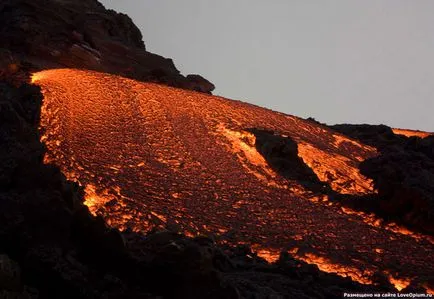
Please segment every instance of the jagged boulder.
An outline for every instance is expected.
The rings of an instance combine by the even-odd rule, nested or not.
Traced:
[[[215,88],[214,84],[207,80],[201,76],[196,74],[189,74],[191,75],[187,75],[186,79],[191,83],[191,89],[194,90],[201,92],[207,93],[211,93]]]

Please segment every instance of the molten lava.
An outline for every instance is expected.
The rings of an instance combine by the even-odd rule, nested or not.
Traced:
[[[427,132],[414,130],[403,129],[393,128],[392,130],[394,134],[401,135],[408,137],[414,137],[412,136],[423,138],[434,135],[434,133]]]
[[[385,274],[399,289],[415,278],[431,289],[434,283],[433,255],[434,245],[426,238],[389,229],[359,213],[352,212],[330,203],[323,194],[296,179],[284,176],[275,169],[258,149],[256,136],[251,132],[252,128],[270,131],[282,138],[289,137],[297,143],[298,157],[324,185],[345,196],[355,196],[373,193],[371,181],[360,173],[358,167],[361,161],[376,155],[376,150],[315,123],[245,103],[214,96],[147,83],[143,83],[107,74],[79,70],[61,69],[40,72],[34,75],[33,82],[41,86],[44,98],[41,114],[42,141],[46,144],[48,151],[45,161],[59,166],[69,179],[74,180],[85,187],[86,202],[92,213],[102,215],[108,224],[117,228],[145,232],[155,227],[168,227],[179,230],[188,235],[211,234],[226,242],[249,244],[262,256],[272,261],[282,249],[291,252],[297,258],[317,265],[325,271],[332,272],[369,284],[374,282],[373,276],[377,273]]]

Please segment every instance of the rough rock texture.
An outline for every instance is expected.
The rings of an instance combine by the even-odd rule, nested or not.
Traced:
[[[430,234],[434,234],[434,135],[424,138],[395,135],[389,127],[382,125],[345,125],[330,126],[335,130],[373,146],[379,150],[380,155],[363,162],[360,167],[363,174],[373,179],[375,187],[378,191],[378,195],[373,206],[380,215],[387,219],[396,220],[415,229]]]
[[[4,69],[9,65],[13,65],[14,72],[40,70],[48,68],[83,68],[116,74],[142,81],[154,81],[177,87],[209,93],[214,89],[214,85],[199,75],[193,75],[183,76],[175,67],[172,60],[146,51],[140,31],[127,15],[110,10],[106,10],[102,4],[95,0],[2,0],[0,4],[0,62],[0,69]]]
[[[393,291],[392,287],[384,280],[379,279],[380,286],[364,286],[346,279],[319,271],[317,267],[296,261],[287,255],[282,255],[277,263],[270,265],[243,246],[236,248],[217,246],[213,240],[205,237],[190,238],[171,232],[153,232],[146,236],[130,232],[121,233],[107,227],[102,219],[93,217],[82,203],[84,193],[78,186],[67,181],[56,167],[43,164],[44,146],[40,143],[37,129],[42,95],[37,87],[25,84],[17,87],[5,82],[0,82],[0,179],[0,255],[3,261],[0,270],[0,294],[22,298],[72,298],[197,298],[340,298],[343,292]]]
[[[255,135],[256,139],[255,146],[260,154],[261,154],[273,170],[289,180],[295,180],[309,190],[320,193],[331,193],[331,188],[325,183],[320,181],[315,173],[303,160],[299,155],[297,142],[290,137],[283,137],[271,131],[260,130],[256,129],[250,129],[249,131]]]

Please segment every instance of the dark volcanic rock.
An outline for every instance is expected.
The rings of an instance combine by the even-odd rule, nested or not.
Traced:
[[[394,134],[391,128],[383,125],[336,125],[331,127],[336,130],[358,140],[375,147],[379,150],[380,155],[363,162],[360,167],[363,174],[373,179],[375,188],[379,191],[375,205],[377,212],[385,218],[403,223],[413,228],[427,233],[434,234],[434,135],[424,138],[403,136]]]
[[[283,137],[270,131],[254,129],[247,130],[256,136],[256,142],[255,146],[259,152],[273,169],[284,177],[290,180],[295,180],[312,191],[322,192],[326,192],[331,190],[325,183],[321,182],[314,172],[299,156],[297,143],[291,137]]]
[[[190,89],[195,90],[200,92],[209,93],[215,89],[215,87],[212,83],[201,76],[196,74],[189,74],[191,75],[187,75],[186,79],[191,83],[191,85]]]
[[[154,81],[181,88],[194,90],[209,93],[214,89],[214,85],[200,76],[196,75],[183,76],[175,67],[172,60],[146,51],[140,31],[127,15],[110,10],[106,10],[102,4],[94,0],[81,1],[63,0],[5,0],[0,3],[0,53],[3,53],[3,64],[7,60],[18,67],[24,64],[29,66],[22,71],[32,71],[53,68],[82,68],[116,74],[142,81]]]

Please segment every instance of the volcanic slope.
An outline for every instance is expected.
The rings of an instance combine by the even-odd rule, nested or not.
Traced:
[[[48,149],[45,161],[59,166],[69,179],[79,182],[86,189],[86,203],[94,214],[102,215],[108,224],[117,228],[145,232],[155,227],[171,227],[189,235],[212,234],[232,244],[247,244],[271,261],[281,250],[288,250],[297,258],[316,264],[324,271],[337,273],[369,285],[380,276],[386,277],[400,290],[414,280],[433,290],[433,241],[427,237],[385,227],[365,215],[332,204],[321,188],[349,197],[365,196],[373,193],[370,180],[359,173],[358,166],[361,161],[376,155],[376,150],[315,123],[241,102],[149,83],[144,83],[112,75],[80,70],[60,69],[39,72],[33,75],[33,82],[42,88],[44,99],[41,115],[41,137]],[[290,144],[295,144],[295,162],[282,170],[274,162],[284,159],[285,152],[294,154]],[[307,182],[291,172],[291,166],[309,177]],[[277,157],[272,152],[281,150]]]

